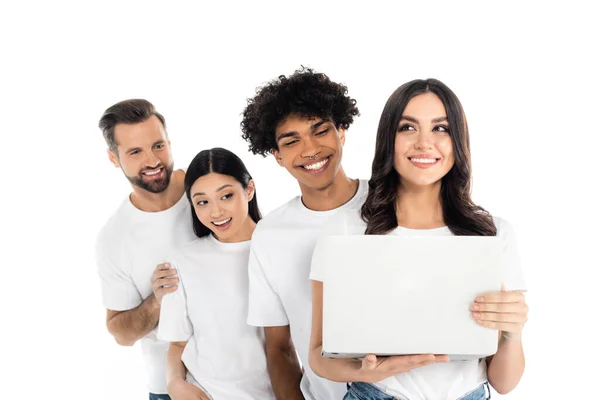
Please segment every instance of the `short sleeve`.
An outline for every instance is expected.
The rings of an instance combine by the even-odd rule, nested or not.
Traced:
[[[504,247],[502,264],[503,268],[503,283],[506,291],[510,291],[515,290],[526,291],[527,289],[518,249],[516,234],[512,225],[506,221],[498,218],[496,221],[497,235],[503,239]]]
[[[284,326],[289,325],[288,318],[280,298],[271,285],[263,267],[269,261],[265,258],[258,257],[256,246],[259,238],[253,239],[250,250],[248,267],[249,283],[249,307],[247,323],[252,326],[258,326],[262,327],[273,326]]]
[[[103,246],[101,242],[97,242],[96,247],[96,258],[98,273],[100,277],[102,300],[104,307],[110,310],[117,311],[123,311],[132,309],[140,305],[143,299],[132,279],[127,269],[123,266],[115,265],[111,258],[108,250]]]
[[[187,297],[185,292],[185,288],[183,280],[179,270],[177,268],[177,273],[180,280],[176,291],[165,295],[162,299],[157,335],[158,339],[171,342],[185,342],[193,335],[193,329],[191,321],[189,317],[187,306]]]

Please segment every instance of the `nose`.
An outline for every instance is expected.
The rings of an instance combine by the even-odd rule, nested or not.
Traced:
[[[317,138],[312,135],[311,134],[308,138],[303,141],[304,142],[304,146],[301,155],[304,158],[309,158],[319,153],[321,149],[321,146]]]
[[[433,143],[432,138],[430,133],[428,132],[421,131],[418,135],[416,141],[414,145],[415,149],[423,151],[424,150],[431,150],[433,147]]]
[[[153,168],[157,167],[160,163],[161,162],[160,160],[153,151],[150,151],[145,153],[146,157],[145,162],[144,160],[145,167]]]
[[[217,202],[211,202],[210,216],[214,219],[218,218],[223,215],[223,211]]]

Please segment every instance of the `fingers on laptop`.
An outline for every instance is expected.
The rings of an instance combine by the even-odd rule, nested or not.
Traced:
[[[445,355],[424,354],[420,355],[406,355],[383,357],[378,358],[372,354],[368,354],[363,360],[363,368],[367,370],[373,370],[379,367],[397,373],[404,372],[427,365],[439,362],[445,362],[449,361],[449,357]]]
[[[476,298],[475,303],[515,303],[524,302],[525,296],[522,291],[501,291],[499,292],[494,292],[481,294]]]
[[[473,318],[481,325],[488,328],[498,330],[509,332],[520,332],[528,318],[528,307],[526,303],[524,294],[520,291],[500,291],[502,292],[488,293],[479,295],[471,306],[471,313]]]

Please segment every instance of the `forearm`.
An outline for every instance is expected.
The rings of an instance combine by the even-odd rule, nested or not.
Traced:
[[[113,316],[107,323],[109,332],[113,335],[118,343],[125,346],[130,346],[153,330],[157,326],[160,312],[160,307],[155,298],[153,293],[141,303],[138,307],[125,311],[119,313]]]
[[[492,358],[488,366],[487,376],[490,383],[498,393],[505,394],[514,389],[520,380],[523,374],[525,366],[525,359],[521,339],[514,339],[510,340],[502,337],[500,341],[498,351]]]
[[[300,382],[302,378],[302,371],[299,364],[297,356],[293,347],[289,348],[275,348],[271,349],[267,348],[267,365],[273,390],[278,400],[304,400],[300,387]]]
[[[178,343],[172,342],[169,347],[167,357],[167,386],[174,382],[178,380],[186,381],[186,375],[187,371],[185,366],[182,360],[182,356],[186,343],[182,342]]]
[[[321,356],[322,348],[321,345],[317,348],[312,349],[308,359],[312,370],[319,376],[326,379],[337,382],[363,382],[370,381],[366,377],[361,375],[360,371],[362,362],[355,359],[346,359],[342,358],[338,359],[333,359]]]

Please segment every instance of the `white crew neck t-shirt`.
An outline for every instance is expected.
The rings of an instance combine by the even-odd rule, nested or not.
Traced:
[[[181,358],[188,371],[188,380],[203,389],[214,399],[237,400],[274,399],[266,363],[264,330],[248,325],[246,321],[248,309],[248,274],[247,270],[250,241],[231,243],[220,242],[211,235],[195,240],[182,247],[169,262],[179,271],[180,283],[177,290],[163,297],[158,332],[160,340],[179,342],[188,341]]]
[[[438,399],[443,400],[454,400],[463,396],[487,381],[487,368],[485,359],[479,360],[453,361],[425,366],[388,378],[374,384],[378,388],[391,396],[395,396],[401,399],[420,400]],[[502,263],[505,267],[503,282],[506,290],[527,290],[520,264],[513,228],[508,222],[500,218],[494,217],[498,237],[504,238],[505,246]],[[367,225],[362,219],[359,212],[350,210],[339,214],[331,220],[328,226],[327,234],[346,235],[363,235]],[[452,236],[453,234],[448,227],[421,230],[399,227],[387,234],[401,236]],[[310,279],[323,282],[328,272],[322,268],[311,270]]]
[[[193,233],[190,205],[184,194],[176,204],[167,210],[156,212],[144,212],[134,206],[128,196],[98,234],[96,245],[96,256],[101,285],[103,306],[114,311],[123,311],[132,309],[140,305],[146,298],[152,294],[151,277],[157,265],[165,261],[167,256],[178,246],[197,237]],[[157,340],[155,329],[140,340],[148,376],[148,391],[157,394],[166,394],[166,360],[168,343]]]
[[[248,324],[255,326],[265,327],[290,325],[291,336],[303,367],[305,371],[301,381],[301,390],[307,400],[320,400],[341,399],[347,391],[344,383],[333,382],[319,377],[312,371],[308,362],[309,346],[311,330],[312,302],[311,286],[309,276],[312,255],[316,241],[330,217],[342,210],[358,208],[364,203],[368,188],[367,182],[360,180],[357,192],[349,202],[333,210],[325,211],[314,211],[304,207],[300,195],[272,212],[259,222],[253,234],[248,268],[250,283]]]

